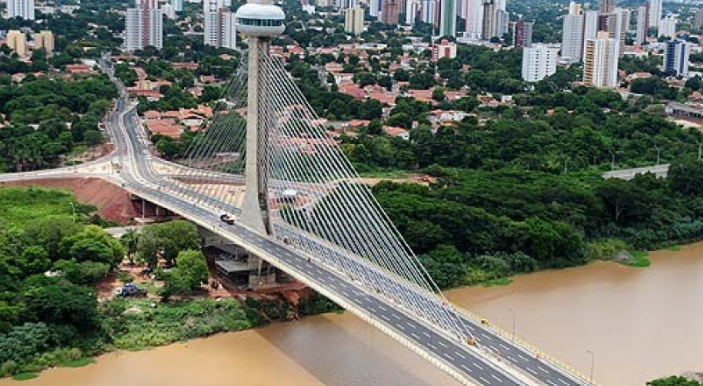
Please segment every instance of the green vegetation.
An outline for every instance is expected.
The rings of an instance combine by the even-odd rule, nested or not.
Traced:
[[[59,162],[62,156],[71,152],[77,144],[96,145],[102,142],[102,135],[97,125],[111,105],[110,100],[117,96],[116,89],[106,76],[96,76],[68,81],[61,79],[37,78],[29,74],[20,84],[12,83],[7,76],[0,77],[0,111],[7,119],[6,125],[0,133],[0,172],[14,172],[38,169],[54,166]]]
[[[647,267],[651,265],[650,261],[648,257],[649,256],[648,252],[644,251],[630,251],[631,259],[623,260],[619,262],[625,265],[635,267]]]
[[[52,217],[57,218],[71,219],[72,213],[72,205],[76,207],[77,221],[86,222],[89,218],[90,214],[95,211],[94,207],[78,203],[74,195],[67,191],[55,189],[47,189],[35,187],[2,187],[0,191],[0,228],[24,227],[38,221]]]
[[[139,300],[117,300],[105,303],[101,307],[101,313],[104,317],[104,327],[112,341],[105,347],[106,350],[116,349],[137,350],[213,334],[226,331],[238,331],[254,327],[259,324],[251,320],[248,314],[253,312],[248,310],[235,299],[195,299],[185,302],[154,303],[154,300],[143,299]]]
[[[703,385],[703,383],[694,380],[690,380],[686,378],[679,376],[669,376],[671,377],[662,378],[648,382],[647,383],[648,386],[699,386]]]
[[[679,245],[674,245],[669,247],[668,246],[667,250],[677,252],[682,250],[682,247]]]
[[[298,307],[293,307],[283,300],[276,298],[248,298],[244,305],[235,299],[183,298],[177,302],[169,299],[172,295],[186,295],[199,292],[201,284],[207,281],[208,271],[204,255],[199,249],[199,236],[195,225],[182,220],[148,227],[141,232],[130,232],[119,242],[98,227],[89,223],[89,207],[78,204],[72,194],[59,190],[28,188],[1,188],[0,193],[0,331],[0,377],[13,375],[17,379],[28,379],[44,368],[59,366],[78,367],[93,363],[92,356],[116,349],[142,349],[226,331],[238,331],[297,316],[340,310],[335,304],[318,295],[302,301]],[[157,288],[152,281],[145,286],[168,302],[145,298],[124,298],[98,303],[94,289],[90,285],[104,278],[126,256],[131,255],[148,263],[165,281],[163,288]],[[128,273],[118,277],[123,283],[134,280]],[[78,208],[75,224],[69,202]]]
[[[498,279],[495,279],[489,280],[483,283],[484,288],[485,287],[500,286],[505,286],[511,284],[513,280],[510,278],[502,278]]]
[[[91,364],[95,363],[95,359],[87,357],[79,359],[70,361],[62,364],[63,367],[69,367],[73,368],[84,367]]]
[[[33,372],[23,372],[25,373],[20,373],[13,375],[12,379],[19,381],[23,381],[32,379],[38,377],[38,374]]]

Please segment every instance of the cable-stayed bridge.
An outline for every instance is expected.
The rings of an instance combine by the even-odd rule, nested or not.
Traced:
[[[366,186],[357,182],[358,176],[334,139],[328,134],[279,59],[269,53],[269,39],[283,32],[284,13],[278,7],[254,1],[238,9],[239,29],[249,36],[249,50],[243,62],[248,62],[233,76],[207,125],[198,132],[186,154],[177,164],[153,158],[133,105],[106,61],[102,61],[103,68],[120,88],[120,96],[106,126],[117,150],[105,161],[120,165],[119,172],[99,173],[95,175],[120,184],[131,193],[181,215],[253,254],[255,280],[267,281],[264,265],[271,264],[326,296],[414,351],[464,384],[477,385],[530,385],[573,386],[593,384],[591,380],[455,307],[447,301]],[[233,219],[232,223],[220,221],[223,214]]]

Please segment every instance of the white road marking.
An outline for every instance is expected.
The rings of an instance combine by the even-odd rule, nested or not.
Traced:
[[[491,384],[490,381],[489,381],[482,376],[479,376],[479,377],[483,382],[487,384]]]
[[[501,343],[499,343],[500,346],[507,350],[510,350],[511,348]]]
[[[419,339],[419,337],[416,333],[412,332],[411,331],[411,335],[416,339]]]
[[[548,383],[554,386],[556,386],[558,385],[551,380],[550,379],[546,379],[547,383]]]
[[[421,332],[424,333],[422,334],[429,338],[431,338],[431,335],[425,331]]]
[[[537,372],[531,368],[530,367],[526,367],[526,369],[530,372],[535,375],[537,375]]]
[[[438,340],[438,344],[446,348],[448,348],[448,346],[444,342],[440,340],[439,342]]]
[[[528,361],[528,359],[522,355],[521,354],[517,354],[518,356],[519,357],[525,361]]]
[[[514,358],[508,355],[509,356],[506,356],[509,360],[513,362],[517,362],[518,361]]]
[[[459,365],[464,369],[471,373],[474,371],[468,367],[464,364]]]
[[[496,376],[495,374],[491,374],[491,378],[492,377],[498,381],[499,382],[501,382],[501,379]]]
[[[474,362],[473,365],[479,369],[482,370],[483,370],[485,369],[478,364],[479,363]]]
[[[404,331],[405,331],[405,327],[401,326],[403,325],[398,324],[397,327]]]
[[[568,386],[570,384],[568,383],[561,378],[556,379],[563,384]]]
[[[454,353],[463,359],[466,359],[466,357],[458,351],[454,351],[456,352]]]
[[[537,368],[541,371],[548,374],[549,372],[541,366],[539,365],[537,365]]]

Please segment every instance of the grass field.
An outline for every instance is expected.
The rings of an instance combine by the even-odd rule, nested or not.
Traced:
[[[72,216],[72,202],[78,211],[85,206],[78,203],[75,196],[72,192],[56,189],[51,189],[32,187],[2,187],[0,190],[0,226],[21,226],[32,220],[58,216]]]

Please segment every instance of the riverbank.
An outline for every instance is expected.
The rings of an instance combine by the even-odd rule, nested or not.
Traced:
[[[611,262],[597,262],[584,266],[517,276],[510,286],[485,288],[480,286],[459,288],[447,292],[451,300],[510,331],[512,322],[511,308],[515,311],[517,335],[587,374],[590,370],[589,350],[595,353],[594,378],[603,385],[643,385],[649,380],[700,369],[703,352],[703,334],[697,332],[698,326],[703,325],[703,309],[695,306],[703,301],[703,243],[682,247],[680,251],[650,252],[651,266],[645,269],[637,269]],[[20,383],[9,379],[0,380],[0,386],[122,386],[126,384],[148,384],[228,386],[235,384],[269,386],[284,384],[300,386],[395,386],[456,386],[455,382],[443,373],[349,313],[341,315],[329,314],[307,317],[292,323],[275,323],[267,327],[232,333],[216,334],[209,337],[138,352],[119,351],[98,357],[95,364],[82,368],[59,368],[45,371],[38,378]]]
[[[703,310],[695,306],[703,301],[703,242],[673,250],[650,252],[651,267],[638,269],[611,262],[597,261],[589,265],[517,276],[511,285],[486,288],[480,286],[457,288],[447,292],[449,299],[509,331],[512,323],[511,309],[515,310],[517,335],[587,374],[590,370],[589,350],[596,354],[595,379],[605,385],[644,385],[647,381],[669,375],[701,370],[699,360],[703,355],[703,334],[696,333],[698,325],[703,325]],[[342,315],[326,314],[234,333],[226,333],[138,352],[119,351],[96,357],[96,364],[81,368],[62,368],[47,370],[36,379],[21,382],[22,386],[121,386],[126,383],[149,384],[229,386],[237,384],[316,386],[327,385],[366,386],[370,385],[445,386],[455,385],[453,380],[352,315],[347,313]],[[13,386],[21,384],[7,378],[0,381],[0,386]]]

